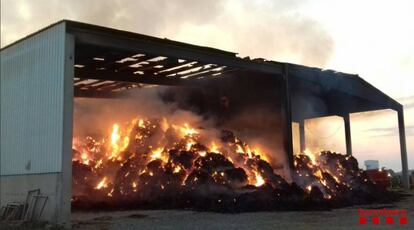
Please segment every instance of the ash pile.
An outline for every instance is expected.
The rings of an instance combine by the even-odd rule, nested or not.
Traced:
[[[203,137],[206,133],[202,129],[192,128],[188,124],[180,125],[171,124],[165,119],[137,119],[122,127],[117,124],[113,125],[111,134],[99,140],[90,137],[74,140],[73,167],[73,187],[72,208],[77,209],[186,209],[221,212],[235,212],[275,210],[321,210],[358,204],[389,201],[393,196],[383,188],[374,184],[363,170],[359,169],[357,160],[353,157],[327,151],[317,153],[305,152],[295,156],[294,163],[293,182],[289,183],[281,176],[276,173],[269,160],[269,155],[251,147],[235,136],[231,131],[225,130],[220,132],[217,139]],[[209,145],[204,143],[210,141]]]

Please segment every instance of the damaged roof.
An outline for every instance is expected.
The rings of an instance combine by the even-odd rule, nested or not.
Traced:
[[[75,42],[74,91],[76,97],[104,97],[108,95],[115,95],[132,88],[141,87],[145,84],[164,85],[188,85],[208,79],[220,78],[226,75],[233,75],[245,70],[275,75],[284,79],[292,99],[292,104],[300,105],[302,100],[306,100],[306,95],[310,93],[323,99],[325,103],[331,104],[328,108],[310,112],[295,111],[295,105],[292,110],[292,119],[297,120],[315,117],[390,108],[396,110],[402,109],[401,105],[390,97],[356,75],[306,66],[259,59],[241,58],[235,53],[208,47],[199,46],[110,28],[68,20],[62,20],[29,36],[34,36],[42,31],[61,23],[65,23],[67,33],[73,37]],[[3,48],[3,50],[27,38],[27,37]],[[296,110],[301,109],[299,105]]]

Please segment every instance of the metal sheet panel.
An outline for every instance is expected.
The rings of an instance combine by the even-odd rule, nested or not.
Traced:
[[[1,127],[0,162],[1,166],[0,175],[30,174],[56,172],[61,172],[62,168],[64,92],[65,56],[65,23],[60,23],[10,46],[1,51],[1,93]]]

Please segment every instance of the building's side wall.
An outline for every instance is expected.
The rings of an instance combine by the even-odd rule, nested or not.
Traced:
[[[28,190],[40,188],[42,193],[49,196],[43,218],[52,222],[59,223],[67,222],[70,217],[66,214],[70,208],[70,163],[64,162],[71,153],[71,131],[72,107],[73,83],[68,80],[67,57],[70,49],[64,23],[60,23],[2,50],[1,55],[1,76],[0,81],[1,111],[0,178],[0,206],[12,201],[24,201]],[[65,115],[66,111],[70,115]]]
[[[58,192],[60,196],[59,200],[60,208],[58,211],[58,216],[57,223],[65,223],[70,226],[71,207],[72,185],[72,154],[73,122],[73,106],[74,90],[73,86],[74,72],[74,52],[75,40],[72,35],[66,34],[65,39],[65,63],[64,86],[63,119],[63,132],[62,155],[62,172],[60,175],[60,179],[61,183]]]
[[[42,194],[48,196],[48,199],[44,211],[42,215],[42,219],[55,223],[57,223],[57,217],[58,196],[56,188],[59,182],[59,177],[60,173],[48,173],[44,174],[19,175],[7,176],[1,176],[0,180],[1,192],[0,190],[1,200],[1,206],[2,206],[11,202],[22,202],[26,199],[27,191],[34,189],[40,189]]]
[[[64,23],[51,28],[1,51],[1,171],[1,175],[8,175],[42,173],[61,172],[61,160],[63,124],[64,69],[65,33]]]

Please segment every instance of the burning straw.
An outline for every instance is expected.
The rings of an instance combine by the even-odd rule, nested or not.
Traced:
[[[276,174],[269,161],[268,153],[263,153],[258,149],[250,146],[235,136],[231,131],[225,130],[221,132],[218,138],[204,137],[212,131],[193,127],[188,124],[172,124],[166,119],[153,119],[137,118],[124,125],[114,124],[109,135],[99,140],[89,137],[82,139],[74,138],[73,155],[73,208],[189,208],[202,210],[225,211],[233,212],[262,210],[324,208],[372,202],[382,199],[385,191],[369,180],[367,175],[360,169],[355,158],[331,152],[312,153],[308,151],[295,156],[294,162],[293,183],[287,183],[284,178]]]

